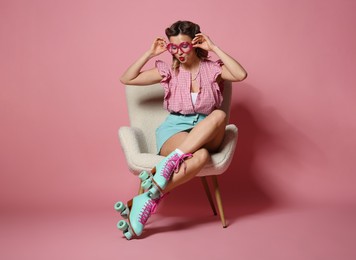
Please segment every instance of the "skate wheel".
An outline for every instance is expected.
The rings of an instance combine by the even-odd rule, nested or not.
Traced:
[[[125,232],[126,231],[127,231],[129,226],[127,222],[123,220],[120,220],[117,224],[117,228],[120,230]]]
[[[129,232],[124,232],[124,235],[128,241],[129,240],[132,238],[132,234],[128,231]]]
[[[149,191],[151,195],[151,197],[155,197],[153,198],[157,197],[157,196],[159,192],[156,186],[155,186],[153,187],[149,190]]]
[[[145,190],[149,189],[151,187],[152,183],[150,179],[149,179],[147,180],[146,180],[141,183],[141,187]]]
[[[118,202],[114,205],[114,209],[120,213],[126,209],[126,207],[123,202],[120,201]]]
[[[142,182],[146,180],[150,177],[150,174],[146,171],[142,171],[139,175],[139,177]]]
[[[127,219],[129,214],[129,210],[127,207],[120,213],[123,218]]]

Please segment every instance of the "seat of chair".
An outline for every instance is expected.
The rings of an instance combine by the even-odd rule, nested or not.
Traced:
[[[119,131],[119,138],[128,162],[129,169],[133,174],[138,175],[142,170],[150,171],[155,165],[161,161],[164,157],[159,155],[142,151],[138,140],[143,138],[142,130],[134,127],[121,127]],[[218,153],[211,153],[211,161],[208,162],[197,176],[219,175],[226,171],[232,159],[232,155],[235,149],[237,130],[236,126],[232,124],[226,126],[225,135],[224,140]]]

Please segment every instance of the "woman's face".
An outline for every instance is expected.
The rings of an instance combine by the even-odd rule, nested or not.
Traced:
[[[190,59],[196,55],[194,49],[191,44],[192,39],[187,35],[180,34],[176,36],[172,36],[168,39],[170,40],[170,44],[168,46],[169,51],[182,63],[189,63]]]

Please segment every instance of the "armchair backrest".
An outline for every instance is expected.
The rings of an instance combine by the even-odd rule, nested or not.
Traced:
[[[126,85],[126,100],[128,108],[130,126],[141,129],[146,140],[147,144],[147,153],[156,153],[156,147],[155,132],[157,128],[165,119],[168,113],[163,107],[164,90],[160,83],[146,86],[138,86]],[[227,113],[228,119],[230,114],[231,96],[232,91],[231,82],[225,81],[223,95],[224,99],[223,100],[222,109]]]

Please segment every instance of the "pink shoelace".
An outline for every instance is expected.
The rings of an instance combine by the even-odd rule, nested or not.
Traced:
[[[186,171],[186,165],[184,161],[185,159],[190,158],[194,155],[190,154],[184,154],[179,156],[178,154],[174,154],[170,159],[168,159],[163,170],[162,175],[166,180],[169,180],[173,172],[178,172],[179,168],[182,163],[184,163],[184,174]]]
[[[156,212],[157,207],[160,202],[166,195],[166,194],[156,199],[151,199],[146,202],[139,216],[139,220],[138,221],[144,226],[150,216]]]
[[[184,174],[186,170],[186,165],[184,161],[185,159],[190,158],[194,155],[190,154],[185,154],[181,155],[175,154],[169,159],[167,161],[162,173],[162,176],[168,180],[173,172],[178,172],[179,168],[182,163],[184,163]],[[141,212],[140,213],[138,222],[139,221],[144,226],[151,214],[155,213],[157,207],[162,198],[164,198],[168,193],[156,199],[151,199],[146,202]]]

